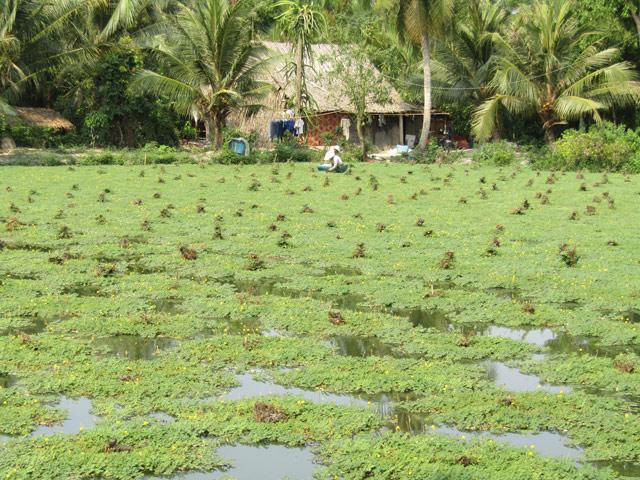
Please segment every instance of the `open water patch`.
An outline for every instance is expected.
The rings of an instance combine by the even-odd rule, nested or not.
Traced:
[[[497,362],[486,362],[487,374],[489,379],[499,386],[501,386],[512,392],[529,392],[542,391],[555,394],[572,392],[572,388],[568,386],[554,386],[542,383],[538,376],[524,374],[516,368],[509,367],[503,363]]]
[[[67,416],[62,424],[50,426],[41,426],[31,433],[31,437],[48,436],[59,434],[75,435],[84,430],[91,429],[96,425],[98,418],[92,414],[92,403],[90,399],[83,397],[73,399],[63,396],[55,406],[57,408],[63,409],[67,411]]]
[[[615,472],[619,475],[624,478],[634,479],[640,478],[640,463],[628,462],[602,461],[598,461],[589,463],[598,468],[609,468]]]
[[[385,343],[376,337],[366,337],[343,335],[330,337],[329,343],[336,351],[339,355],[353,357],[363,358],[372,356],[385,357],[383,356],[400,357],[390,345]]]
[[[247,318],[243,318],[228,320],[228,322],[224,329],[226,334],[240,336],[253,335],[257,335],[261,334],[263,328],[259,319],[254,317]]]
[[[149,338],[132,335],[124,335],[120,336],[116,336],[100,338],[96,339],[94,343],[100,350],[106,350],[108,354],[118,357],[134,361],[141,360],[152,360],[162,351],[177,347],[179,343],[177,340],[163,337],[157,337]]]
[[[235,376],[240,385],[224,395],[215,399],[219,399],[231,401],[269,396],[286,395],[301,397],[308,401],[315,403],[331,403],[344,406],[365,406],[369,405],[369,401],[350,395],[336,394],[318,391],[307,390],[293,387],[287,387],[267,381],[256,380],[250,373],[243,374]]]
[[[101,288],[97,286],[89,284],[77,284],[75,285],[67,286],[62,289],[61,293],[64,295],[73,295],[79,297],[103,297],[108,296],[103,292],[102,292]]]
[[[282,285],[287,283],[289,281],[284,278],[265,278],[257,280],[245,279],[239,279],[231,275],[220,280],[221,283],[231,285],[239,293],[246,293],[252,296],[273,295],[284,296]]]
[[[498,326],[491,326],[483,332],[483,335],[496,338],[506,338],[542,347],[546,346],[550,342],[556,339],[557,335],[553,330],[547,328],[543,329],[516,329]]]
[[[19,382],[17,377],[8,373],[6,373],[0,372],[0,388],[1,388],[5,389],[10,388]]]
[[[399,402],[414,401],[418,399],[417,395],[411,392],[391,392],[372,394],[339,394],[303,389],[295,387],[287,387],[268,381],[254,379],[250,373],[235,376],[240,385],[224,395],[209,400],[220,400],[231,401],[272,396],[290,395],[303,398],[312,403],[330,403],[340,406],[366,407],[374,411],[383,418],[387,418],[394,414],[396,406]]]
[[[242,445],[221,446],[217,451],[218,455],[231,464],[230,468],[224,471],[206,472],[191,472],[172,476],[172,480],[215,480],[225,478],[233,478],[239,480],[280,480],[284,479],[297,480],[308,480],[313,478],[313,473],[316,467],[313,454],[308,448],[295,448],[278,445],[252,446]],[[148,478],[146,480],[160,480],[160,477]]]
[[[46,330],[48,324],[55,319],[53,319],[37,316],[32,316],[28,317],[17,317],[21,320],[26,320],[30,323],[21,326],[13,325],[1,330],[0,331],[0,336],[15,335],[21,333],[29,335],[33,335],[41,333]]]
[[[170,298],[153,299],[149,301],[149,305],[156,313],[160,313],[168,315],[176,315],[181,313],[181,307],[183,303],[182,299],[170,297]]]
[[[526,447],[544,457],[579,459],[583,453],[583,449],[569,445],[568,438],[558,433],[552,432],[512,433],[500,433],[469,431],[463,431],[451,426],[429,424],[425,415],[417,414],[404,411],[397,411],[397,424],[399,431],[415,435],[424,434],[435,434],[455,436],[460,439],[468,440],[477,439],[490,439],[497,442],[517,447]]]
[[[513,301],[522,299],[522,295],[520,289],[516,288],[506,287],[492,287],[487,289],[487,293],[488,292],[500,298]]]
[[[451,332],[455,330],[455,326],[443,312],[435,309],[431,310],[416,308],[417,309],[394,310],[392,313],[398,316],[405,317],[411,322],[414,327],[421,327],[427,329],[433,329],[442,332]]]
[[[163,424],[170,424],[175,422],[175,418],[172,416],[163,412],[152,412],[147,416],[154,419]]]
[[[237,293],[245,293],[252,296],[272,295],[285,298],[298,299],[310,298],[323,301],[331,302],[332,308],[356,311],[370,311],[367,309],[363,309],[360,304],[365,303],[366,299],[363,295],[349,293],[337,296],[328,295],[320,291],[312,290],[298,290],[285,287],[289,280],[282,278],[267,278],[259,280],[248,280],[238,279],[234,277],[226,277],[218,280],[221,283],[233,286]]]
[[[431,431],[438,434],[451,435],[461,439],[470,440],[479,438],[482,439],[490,439],[496,442],[518,447],[525,447],[538,454],[544,457],[565,458],[577,460],[583,456],[583,449],[577,447],[568,446],[568,439],[562,435],[550,432],[524,433],[513,433],[495,434],[488,432],[472,432],[462,431],[452,427],[444,426],[440,426]]]
[[[586,354],[593,356],[613,358],[621,354],[630,353],[635,353],[640,355],[640,345],[602,345],[598,343],[597,339],[591,337],[571,335],[567,333],[559,333],[556,337],[545,344],[552,354],[569,354],[573,353]]]
[[[629,309],[628,311],[623,314],[623,319],[628,322],[636,324],[640,323],[640,309]]]

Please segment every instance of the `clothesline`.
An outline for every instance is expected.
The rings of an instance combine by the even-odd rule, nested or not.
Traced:
[[[337,115],[346,115],[351,116],[355,114],[349,112],[337,111],[333,111],[329,112],[325,112],[312,114],[305,114],[301,116],[304,118],[317,118],[326,116]],[[424,114],[421,112],[404,113],[396,112],[392,112],[388,113],[384,112],[380,112],[376,113],[369,113],[366,115],[377,116],[375,115],[394,116],[419,116]],[[432,115],[444,115],[449,116],[449,114],[444,112],[432,112]]]

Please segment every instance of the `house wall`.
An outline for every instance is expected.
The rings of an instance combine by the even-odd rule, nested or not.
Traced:
[[[422,115],[393,115],[373,115],[371,124],[365,128],[365,137],[375,146],[382,149],[392,148],[399,144],[406,144],[406,135],[414,135],[419,140],[422,127]],[[282,114],[283,98],[277,94],[271,94],[267,106],[256,115],[249,118],[236,114],[230,117],[228,124],[248,133],[257,132],[257,147],[268,148],[271,144],[268,138],[268,125],[271,120],[279,119]],[[350,115],[343,113],[332,113],[305,118],[305,135],[302,141],[307,145],[313,147],[324,146],[322,135],[327,132],[335,134],[340,124],[341,119]],[[444,129],[448,121],[447,116],[436,115],[432,116],[431,131],[435,134]],[[355,121],[351,116],[350,143],[358,144],[357,131],[355,125]],[[405,138],[401,138],[400,118],[404,118],[403,133]]]
[[[377,147],[384,149],[394,147],[400,143],[401,143],[400,120],[400,115],[373,115],[371,124],[367,128],[367,135],[371,143]]]
[[[305,126],[306,130],[305,140],[307,145],[312,147],[323,146],[325,142],[322,139],[322,135],[327,132],[335,134],[340,125],[341,119],[345,116],[338,113],[334,113],[326,115],[321,115],[305,119]]]

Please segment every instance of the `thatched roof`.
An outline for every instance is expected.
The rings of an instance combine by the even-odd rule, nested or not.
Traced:
[[[327,72],[334,68],[329,59],[335,58],[340,46],[332,44],[314,44],[312,48],[312,65],[307,70],[307,90],[317,105],[319,113],[338,112],[352,113],[347,100],[338,98],[335,92],[330,92],[331,88],[326,79]],[[276,58],[269,66],[264,81],[268,81],[290,98],[294,96],[292,79],[287,79],[286,69],[287,62],[291,62],[291,43],[264,42],[265,45]],[[386,81],[389,91],[389,100],[387,104],[381,105],[373,101],[368,105],[367,113],[374,114],[422,113],[422,108],[403,101],[399,93]],[[377,72],[377,68],[371,64],[370,69]]]
[[[26,123],[38,127],[62,130],[74,130],[74,125],[60,114],[54,110],[46,108],[14,107],[15,109],[21,119]]]

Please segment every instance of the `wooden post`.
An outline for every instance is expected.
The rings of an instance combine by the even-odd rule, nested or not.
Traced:
[[[400,139],[399,144],[404,146],[405,142],[404,125],[404,115],[400,113],[399,120],[399,127]]]

